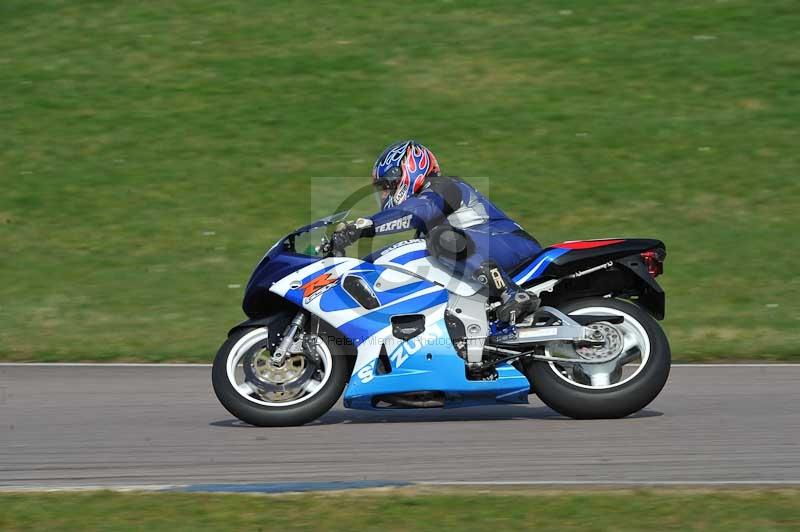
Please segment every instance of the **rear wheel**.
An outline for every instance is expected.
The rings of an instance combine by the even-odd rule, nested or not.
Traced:
[[[323,415],[337,402],[348,380],[348,359],[334,342],[327,342],[322,337],[309,334],[305,335],[305,341],[296,343],[281,366],[272,366],[268,329],[261,327],[240,330],[232,334],[219,350],[212,366],[212,383],[218,399],[229,412],[244,422],[258,426],[292,426],[305,424]]]
[[[660,393],[669,375],[671,360],[670,350],[666,336],[656,320],[640,307],[628,301],[608,298],[591,298],[571,301],[558,309],[570,315],[621,316],[624,322],[618,324],[600,322],[591,326],[602,331],[606,340],[603,346],[575,348],[570,342],[546,348],[546,355],[567,358],[605,359],[610,352],[620,352],[612,361],[601,364],[560,364],[556,362],[537,361],[528,365],[527,373],[533,389],[543,402],[561,414],[578,419],[619,418],[635,413],[645,407]]]

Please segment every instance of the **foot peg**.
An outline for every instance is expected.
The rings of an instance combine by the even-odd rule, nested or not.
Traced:
[[[524,291],[511,280],[494,261],[488,260],[482,263],[475,276],[476,280],[485,287],[490,299],[500,300],[501,304],[495,308],[495,316],[501,321],[512,325],[538,309],[540,305],[540,299],[536,296]]]
[[[511,325],[514,325],[519,320],[536,311],[540,304],[539,298],[521,290],[511,296],[498,307],[494,310],[498,319]]]

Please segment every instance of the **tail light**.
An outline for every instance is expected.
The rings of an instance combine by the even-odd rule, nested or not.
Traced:
[[[663,262],[666,256],[666,253],[664,249],[659,248],[659,249],[647,251],[640,254],[648,271],[652,277],[656,277],[659,275],[663,274]]]

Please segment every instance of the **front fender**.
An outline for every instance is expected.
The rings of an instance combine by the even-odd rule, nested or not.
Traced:
[[[239,323],[230,329],[227,334],[229,338],[238,332],[243,330],[252,328],[269,327],[274,320],[274,317],[270,316],[265,318],[255,319],[248,319]]]
[[[276,345],[279,340],[279,335],[281,335],[296,312],[292,310],[284,310],[262,318],[251,318],[237,324],[228,331],[228,338],[244,330],[265,327],[268,329],[270,347]]]

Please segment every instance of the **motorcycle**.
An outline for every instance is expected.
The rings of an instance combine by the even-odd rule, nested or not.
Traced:
[[[498,321],[481,284],[452,274],[436,259],[423,238],[397,242],[360,259],[343,256],[343,250],[333,249],[328,228],[346,217],[343,212],[309,224],[280,239],[258,263],[245,290],[243,309],[248,319],[232,328],[217,354],[212,367],[213,388],[221,404],[238,419],[255,426],[291,426],[309,423],[326,413],[343,396],[344,407],[360,409],[438,408],[527,403],[531,392],[561,415],[577,419],[618,418],[634,414],[655,399],[668,379],[671,356],[667,338],[658,323],[664,316],[665,294],[654,278],[663,273],[665,246],[660,240],[623,238],[562,242],[546,248],[508,274],[524,289],[542,300],[539,310],[514,325]]]

